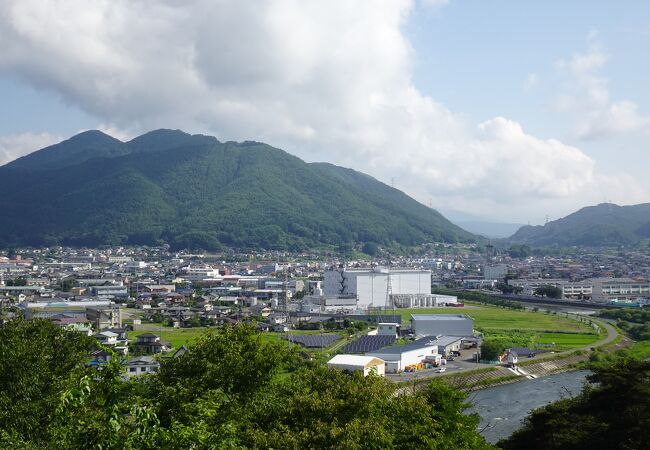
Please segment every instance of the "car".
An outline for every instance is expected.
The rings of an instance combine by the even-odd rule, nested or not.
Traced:
[[[448,356],[447,361],[454,361],[455,358],[453,357],[449,357]]]
[[[447,370],[444,367],[439,369],[438,368],[437,373],[443,373]]]

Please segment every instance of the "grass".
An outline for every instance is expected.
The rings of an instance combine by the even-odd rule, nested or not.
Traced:
[[[183,345],[187,345],[192,343],[209,330],[208,328],[173,328],[163,327],[161,334],[160,329],[152,330],[141,330],[129,332],[129,340],[134,342],[139,335],[148,333],[152,333],[160,336],[162,340],[170,342],[175,350],[176,349]]]
[[[635,343],[628,348],[629,352],[634,356],[640,359],[650,358],[650,341],[640,341]]]
[[[485,337],[510,336],[517,335],[529,340],[532,345],[541,345],[546,348],[550,344],[554,342],[555,346],[548,349],[563,350],[586,346],[598,340],[599,336],[595,334],[589,324],[558,315],[527,311],[518,311],[486,305],[482,305],[470,308],[420,308],[400,310],[405,326],[411,314],[465,314],[473,318],[475,328],[483,331]],[[174,348],[193,343],[210,328],[175,328],[163,327],[161,332],[159,327],[154,329],[140,330],[128,333],[133,342],[139,334],[150,333],[161,335],[162,339],[170,342]],[[261,333],[261,338],[266,341],[279,341],[285,333]],[[292,334],[320,334],[320,331],[292,331]],[[343,341],[338,341],[332,344],[331,348],[337,347]],[[317,348],[316,353],[321,351]],[[328,352],[330,348],[324,350]]]
[[[503,330],[518,330],[557,331],[589,333],[594,331],[589,324],[585,323],[559,315],[528,311],[521,311],[485,305],[468,308],[419,308],[399,310],[404,324],[408,323],[411,314],[465,314],[473,319],[475,328],[480,328],[484,330],[494,329]]]
[[[175,350],[183,345],[189,345],[196,341],[198,338],[211,330],[211,328],[199,327],[201,328],[178,328],[162,327],[162,334],[160,328],[134,331],[129,332],[129,340],[134,342],[139,335],[148,333],[152,333],[161,336],[162,340],[170,342]],[[266,342],[277,342],[281,340],[287,342],[282,338],[288,334],[286,333],[268,332],[260,333],[260,338]],[[290,334],[321,334],[317,331],[293,330]],[[326,351],[340,342],[338,339],[329,347],[325,349]],[[311,351],[320,352],[320,349],[305,349]]]
[[[584,347],[596,342],[600,339],[600,335],[594,334],[560,333],[542,333],[537,340],[537,344],[555,344],[555,348],[560,349],[568,349],[578,347]]]

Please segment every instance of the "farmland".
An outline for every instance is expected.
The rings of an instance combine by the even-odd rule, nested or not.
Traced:
[[[503,338],[508,337],[514,343],[521,346],[532,346],[556,350],[565,350],[587,346],[597,341],[599,337],[588,323],[579,321],[559,315],[539,312],[513,310],[491,306],[482,305],[463,308],[442,308],[408,309],[400,310],[403,326],[408,326],[410,314],[466,314],[474,320],[475,329],[483,333],[485,337]],[[162,339],[170,342],[174,348],[194,342],[202,335],[210,330],[209,328],[178,328],[160,327],[156,325],[143,325],[141,329],[130,333],[130,337],[133,342],[138,335],[145,333],[154,333],[160,335]],[[268,341],[279,341],[284,333],[267,332],[260,335],[262,339]],[[347,339],[329,346],[326,351],[344,345]],[[292,331],[292,334],[318,334],[318,331]],[[311,349],[310,353],[317,353],[321,350]]]
[[[504,330],[560,331],[565,332],[589,333],[594,331],[589,324],[580,322],[563,316],[538,312],[513,310],[492,306],[481,305],[462,308],[417,308],[400,310],[403,326],[407,325],[411,314],[465,314],[473,319],[475,328],[487,331],[493,329]]]
[[[403,325],[407,325],[411,314],[465,314],[473,319],[475,329],[483,334],[484,338],[493,338],[511,342],[513,346],[536,347],[551,350],[567,350],[587,346],[599,340],[599,336],[589,324],[587,319],[583,322],[561,315],[543,312],[523,311],[485,305],[471,305],[464,308],[433,308],[401,310]]]

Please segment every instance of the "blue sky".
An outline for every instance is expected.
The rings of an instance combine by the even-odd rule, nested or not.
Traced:
[[[367,172],[388,183],[394,177],[396,187],[452,215],[459,212],[490,220],[538,223],[608,199],[622,204],[650,201],[645,173],[650,132],[650,93],[647,88],[650,47],[650,4],[644,1],[575,1],[444,1],[272,2],[254,7],[228,1],[217,7],[206,0],[190,8],[171,0],[146,5],[125,1],[82,3],[63,0],[57,9],[43,11],[37,0],[8,1],[0,7],[0,40],[9,49],[0,56],[0,157],[8,160],[85,129],[98,128],[125,139],[154,128],[169,127],[217,135],[220,139],[261,139],[310,161],[325,160]]]

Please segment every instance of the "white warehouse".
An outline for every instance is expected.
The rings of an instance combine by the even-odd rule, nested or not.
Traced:
[[[371,307],[390,307],[387,301],[387,286],[390,273],[391,293],[395,295],[404,295],[409,294],[414,295],[431,294],[431,270],[371,268],[365,269],[350,269],[330,270],[325,272],[323,286],[325,296],[356,295],[358,299],[358,307],[364,309]]]
[[[385,376],[385,362],[379,358],[368,356],[340,354],[333,357],[327,364],[329,368],[334,368],[351,373],[357,371],[362,372],[364,376],[368,376],[370,373],[374,373],[380,376]]]
[[[404,371],[407,367],[422,363],[425,359],[438,357],[438,347],[437,343],[429,342],[416,342],[395,347],[389,347],[366,353],[366,357],[374,357],[385,361],[385,369],[386,373],[398,373]]]

